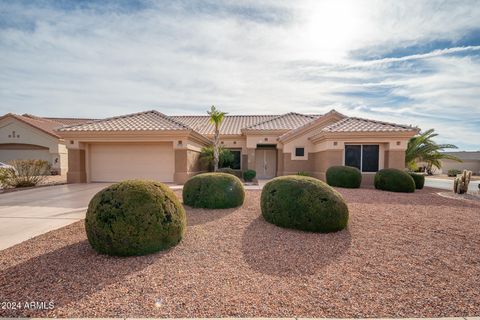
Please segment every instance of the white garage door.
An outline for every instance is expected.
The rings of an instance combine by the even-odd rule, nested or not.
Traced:
[[[155,180],[165,182],[173,182],[174,168],[174,152],[172,143],[96,143],[90,145],[89,155],[90,161],[90,180],[93,182],[115,182],[128,179],[144,179]]]
[[[18,144],[7,144],[1,145],[0,143],[0,162],[8,162],[12,160],[43,160],[51,162],[52,158],[48,148],[44,148],[35,146]]]

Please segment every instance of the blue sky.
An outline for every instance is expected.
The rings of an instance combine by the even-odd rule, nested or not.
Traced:
[[[423,129],[434,128],[440,133],[439,142],[458,144],[461,150],[480,150],[480,6],[478,1],[149,1],[0,1],[0,113],[30,113],[47,116],[104,117],[154,109],[169,114],[203,114],[212,103],[231,114],[252,114],[296,112],[323,113],[333,108],[348,115],[416,125]]]

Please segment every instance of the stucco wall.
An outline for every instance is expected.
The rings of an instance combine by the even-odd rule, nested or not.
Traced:
[[[446,174],[450,169],[464,170],[468,170],[472,171],[475,175],[480,175],[480,160],[465,160],[462,162],[458,162],[450,160],[441,160],[442,167],[441,172]]]
[[[68,166],[67,179],[67,183],[86,183],[86,167],[85,154],[85,150],[77,149],[69,149],[68,156]]]
[[[404,169],[405,167],[405,151],[403,150],[386,150],[385,153],[385,168],[389,168]]]
[[[52,166],[52,168],[57,170],[62,174],[66,172],[68,167],[67,154],[68,152],[65,146],[64,141],[42,131],[12,117],[6,117],[0,121],[0,144],[8,144],[25,145],[24,150],[6,150],[2,152],[6,155],[1,160],[7,161],[17,159],[39,159],[48,161]],[[45,147],[48,152],[40,152],[33,147],[31,152],[28,151],[28,145]],[[14,131],[16,135],[12,135]]]

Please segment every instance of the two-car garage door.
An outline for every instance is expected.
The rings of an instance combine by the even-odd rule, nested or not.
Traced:
[[[90,181],[95,182],[115,182],[127,179],[147,179],[165,182],[172,182],[175,169],[175,162],[173,146],[171,142],[163,143],[95,143],[90,145],[89,152],[89,159]]]

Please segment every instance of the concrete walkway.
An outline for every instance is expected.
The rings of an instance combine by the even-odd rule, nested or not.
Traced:
[[[43,187],[26,190],[0,194],[0,250],[4,249],[39,235],[75,222],[84,218],[86,209],[90,200],[94,194],[109,184],[96,184],[75,184]]]

